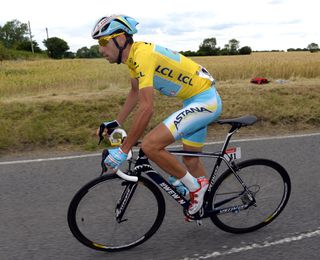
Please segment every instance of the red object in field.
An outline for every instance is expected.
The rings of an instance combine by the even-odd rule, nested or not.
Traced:
[[[256,84],[266,84],[270,82],[268,79],[259,77],[258,77],[251,79],[251,81],[249,82]]]

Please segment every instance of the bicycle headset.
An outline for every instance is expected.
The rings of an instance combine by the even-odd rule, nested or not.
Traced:
[[[95,25],[92,31],[91,35],[93,39],[98,39],[103,36],[109,36],[120,32],[124,32],[126,37],[126,41],[123,47],[119,46],[118,42],[117,42],[116,38],[112,38],[115,44],[119,51],[118,57],[117,64],[120,64],[122,59],[122,53],[123,51],[127,46],[129,42],[130,37],[137,32],[136,26],[138,23],[136,20],[128,16],[124,15],[112,15],[110,16],[105,16],[98,20]]]

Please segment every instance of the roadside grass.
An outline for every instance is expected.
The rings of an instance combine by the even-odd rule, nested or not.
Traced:
[[[18,151],[33,151],[42,149],[80,151],[87,150],[93,151],[99,149],[95,132],[101,122],[114,119],[124,102],[130,86],[126,65],[111,65],[100,59],[94,60],[63,60],[59,61],[45,60],[2,62],[0,69],[0,155]],[[222,118],[235,117],[247,114],[255,114],[259,119],[258,124],[243,131],[250,134],[263,133],[276,134],[280,132],[301,131],[318,131],[320,127],[320,55],[307,53],[280,53],[264,54],[259,53],[248,56],[226,57],[208,57],[194,58],[207,68],[215,77],[217,81],[217,88],[223,100],[223,111]],[[155,114],[151,121],[147,130],[152,128],[181,106],[181,101],[163,96],[157,93],[155,104]],[[254,76],[265,76],[272,82],[265,85],[252,85],[249,79]],[[226,127],[212,126],[209,132],[210,136],[222,136]],[[128,130],[133,119],[131,116],[124,126]],[[278,84],[275,79],[286,79]]]

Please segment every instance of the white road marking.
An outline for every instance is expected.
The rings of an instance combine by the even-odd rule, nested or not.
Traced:
[[[4,165],[19,164],[28,163],[43,162],[47,161],[66,160],[82,158],[93,157],[101,156],[101,153],[92,153],[94,154],[89,154],[70,156],[59,157],[45,158],[34,159],[24,160],[6,161],[0,162],[0,165]],[[309,137],[316,136],[320,135],[320,133],[310,133],[312,134],[291,135],[285,136],[267,137],[257,138],[239,139],[235,139],[230,142],[242,142],[259,141],[270,140],[285,139],[294,138]],[[215,142],[207,142],[206,145],[221,144],[224,142],[222,141],[219,141]],[[177,145],[173,146],[170,146],[170,148],[178,148],[183,146],[181,145]]]
[[[205,255],[196,255],[193,257],[186,257],[181,260],[193,260],[208,259],[233,254],[247,251],[256,249],[269,247],[289,243],[300,240],[313,237],[320,236],[320,226],[319,228],[313,231],[298,234],[298,235],[293,236],[284,238],[279,240],[271,241],[267,241],[260,243],[254,243],[244,246],[236,248],[236,247],[223,251],[215,251],[211,253],[209,253]]]

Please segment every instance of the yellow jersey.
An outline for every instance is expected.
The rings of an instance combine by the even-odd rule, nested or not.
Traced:
[[[192,60],[184,56],[179,53],[151,43],[139,42],[134,42],[131,48],[127,61],[125,62],[128,66],[130,71],[130,77],[138,79],[139,83],[139,89],[147,87],[153,87],[165,95],[170,96],[176,96],[184,100],[194,96],[208,89],[213,86],[214,80],[206,69]]]

